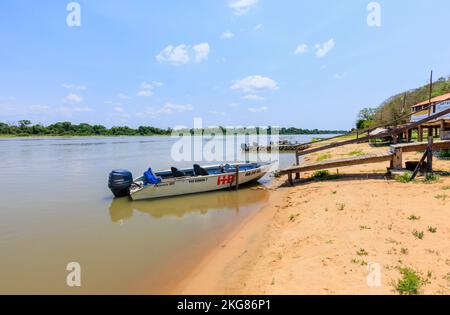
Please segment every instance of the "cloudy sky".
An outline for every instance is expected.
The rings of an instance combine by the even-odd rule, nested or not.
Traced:
[[[435,69],[436,77],[450,75],[450,43],[447,39],[449,0],[378,1],[381,17],[370,15],[377,6],[366,0],[339,1],[331,0],[304,1],[298,0],[135,0],[131,1],[105,0],[78,0],[80,12],[78,21],[78,8],[62,0],[0,0],[0,121],[9,122],[26,119],[45,124],[60,121],[98,123],[110,126],[117,125],[192,126],[194,117],[202,117],[206,125],[262,125],[295,126],[300,128],[351,129],[359,108],[378,105],[391,95],[426,83],[430,70]]]

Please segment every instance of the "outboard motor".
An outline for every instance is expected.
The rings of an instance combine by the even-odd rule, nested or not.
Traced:
[[[113,170],[109,175],[109,181],[108,186],[116,198],[128,196],[130,192],[129,190],[133,182],[133,180],[132,173],[126,170]]]

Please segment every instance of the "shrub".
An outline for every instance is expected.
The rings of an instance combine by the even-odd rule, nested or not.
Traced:
[[[335,174],[336,175],[332,175],[326,170],[318,170],[320,171],[316,171],[311,177],[311,179],[316,180],[330,180],[339,178],[339,175]]]
[[[405,172],[405,173],[396,177],[396,180],[399,182],[404,183],[408,183],[412,181],[412,173],[408,172]]]
[[[397,291],[398,292],[402,295],[415,295],[419,294],[419,292],[424,282],[418,274],[413,270],[409,268],[401,268],[400,271],[402,278],[398,280],[398,281],[395,287]]]

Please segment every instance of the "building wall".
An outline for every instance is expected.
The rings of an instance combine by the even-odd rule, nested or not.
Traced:
[[[418,112],[411,116],[411,122],[415,122],[419,121],[428,117],[428,110],[426,110]],[[436,105],[436,113],[450,108],[450,101],[446,101]],[[450,119],[450,114],[447,114],[447,115],[440,117],[436,120],[444,119],[442,118],[449,119]]]

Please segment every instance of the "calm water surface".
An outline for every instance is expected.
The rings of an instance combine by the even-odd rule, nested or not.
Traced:
[[[178,163],[171,161],[170,154],[174,140],[169,137],[128,137],[124,138],[80,138],[0,139],[0,254],[0,294],[20,293],[33,294],[73,294],[164,293],[197,264],[204,253],[218,244],[230,230],[248,216],[262,208],[268,202],[269,192],[246,187],[236,192],[225,191],[150,201],[131,202],[127,199],[114,200],[107,186],[108,173],[115,168],[128,168],[136,177],[150,166],[154,169],[166,169],[171,166],[184,167],[193,164],[184,162]],[[69,288],[66,284],[66,265],[72,261],[80,263],[82,283],[81,288]],[[294,163],[294,154],[280,155],[280,166],[286,166]],[[292,136],[292,140],[306,142],[315,136]],[[260,182],[267,183],[271,178],[267,176]],[[238,156],[238,160],[245,161],[245,156]]]

